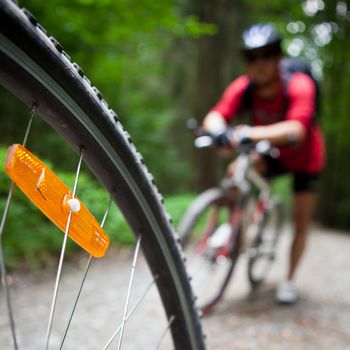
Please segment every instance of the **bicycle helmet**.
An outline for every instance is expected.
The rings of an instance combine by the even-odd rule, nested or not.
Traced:
[[[276,29],[272,24],[266,23],[268,24],[256,24],[252,26],[243,32],[242,39],[243,39],[242,52],[245,55],[252,53],[257,52],[263,51],[272,54],[279,54],[283,51],[281,49],[281,44],[282,38]]]

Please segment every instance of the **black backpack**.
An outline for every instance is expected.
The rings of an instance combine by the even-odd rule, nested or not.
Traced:
[[[284,83],[285,91],[287,91],[289,83],[294,73],[303,73],[311,77],[315,85],[315,92],[316,90],[315,99],[315,112],[314,119],[319,116],[320,102],[319,104],[320,96],[320,92],[319,83],[312,73],[312,70],[309,62],[300,59],[294,58],[283,58],[280,63],[280,70],[282,78]],[[253,83],[250,82],[243,96],[243,109],[247,112],[251,112],[251,108],[252,102],[253,91],[255,87]],[[288,101],[286,101],[286,109],[288,105]],[[287,92],[286,97],[287,99]]]

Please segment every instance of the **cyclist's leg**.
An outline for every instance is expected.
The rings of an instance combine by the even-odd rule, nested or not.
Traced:
[[[316,195],[315,188],[319,174],[294,174],[294,192],[293,209],[294,231],[294,237],[291,248],[290,255],[290,264],[288,274],[288,279],[292,280],[305,248],[309,228],[316,200]]]
[[[290,261],[287,280],[280,283],[276,292],[276,298],[278,302],[292,304],[298,300],[299,293],[293,282],[293,278],[302,256],[305,249],[309,228],[315,203],[316,197],[315,189],[318,177],[318,174],[304,174],[299,173],[294,175],[294,194],[293,209],[294,231],[294,236],[290,251]]]

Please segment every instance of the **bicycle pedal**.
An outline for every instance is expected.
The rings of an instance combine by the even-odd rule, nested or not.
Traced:
[[[15,144],[10,146],[7,155],[5,170],[8,175],[13,181],[41,212],[60,229],[65,233],[70,212],[72,213],[68,234],[68,236],[89,253],[95,257],[103,257],[109,245],[109,238],[105,232],[90,212],[80,200],[76,197],[73,198],[72,193],[62,180],[41,161],[29,151],[21,145]]]

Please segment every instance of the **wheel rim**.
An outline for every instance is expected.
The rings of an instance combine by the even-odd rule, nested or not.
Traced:
[[[232,273],[236,258],[237,250],[232,243],[235,238],[235,234],[230,223],[231,211],[231,207],[214,203],[204,209],[196,218],[192,224],[188,235],[190,238],[186,244],[185,251],[188,261],[188,267],[189,273],[192,279],[192,283],[195,293],[198,298],[198,303],[200,307],[207,314],[221,297],[226,287]]]
[[[90,131],[90,135],[98,135],[99,143],[104,148],[104,152],[109,155],[109,157],[112,162],[116,162],[115,165],[123,175],[124,180],[128,183],[140,205],[139,206],[143,210],[145,215],[155,234],[155,237],[162,251],[167,267],[170,271],[180,302],[187,330],[186,331],[189,335],[193,348],[201,348],[201,341],[198,341],[196,333],[198,333],[198,329],[195,331],[192,321],[194,315],[190,315],[189,305],[193,302],[188,300],[188,295],[185,295],[185,293],[173,260],[173,252],[170,252],[169,247],[162,233],[163,229],[158,225],[158,221],[139,187],[134,181],[134,177],[130,175],[129,171],[125,166],[117,153],[113,149],[109,147],[110,143],[108,141],[105,143],[101,141],[105,139],[104,135],[98,133],[91,129],[92,125],[85,124],[85,129]],[[5,51],[10,58],[12,53],[9,53],[9,47],[11,50],[11,43],[6,42],[7,39],[2,35],[1,38],[2,51]],[[70,103],[68,94],[62,95],[60,90],[60,97],[64,96],[63,100],[68,102],[66,106],[72,113],[76,112]],[[168,316],[169,322],[166,327],[167,328],[171,327],[173,332],[173,323],[179,323],[179,319],[175,320],[172,315]],[[28,65],[28,60],[21,66],[26,70],[31,72],[31,74],[35,76],[35,72],[27,67],[34,67],[36,63]],[[21,57],[23,58],[25,54],[23,53],[19,56],[17,56],[17,63],[21,64]],[[40,76],[36,76],[37,80],[42,83],[49,81],[45,79],[41,81]],[[59,86],[52,89],[55,92],[59,91]],[[84,123],[84,121],[78,118],[80,122]],[[156,275],[155,273],[156,279],[161,276]],[[148,255],[151,253],[146,249]],[[13,53],[11,58],[14,58]],[[156,283],[162,283],[157,281]]]
[[[278,208],[274,205],[268,212],[263,220],[265,220],[256,227],[257,232],[256,237],[248,253],[249,257],[248,270],[249,268],[249,279],[253,285],[257,285],[263,282],[269,273],[275,258],[276,246],[279,232],[281,228],[280,215]]]

